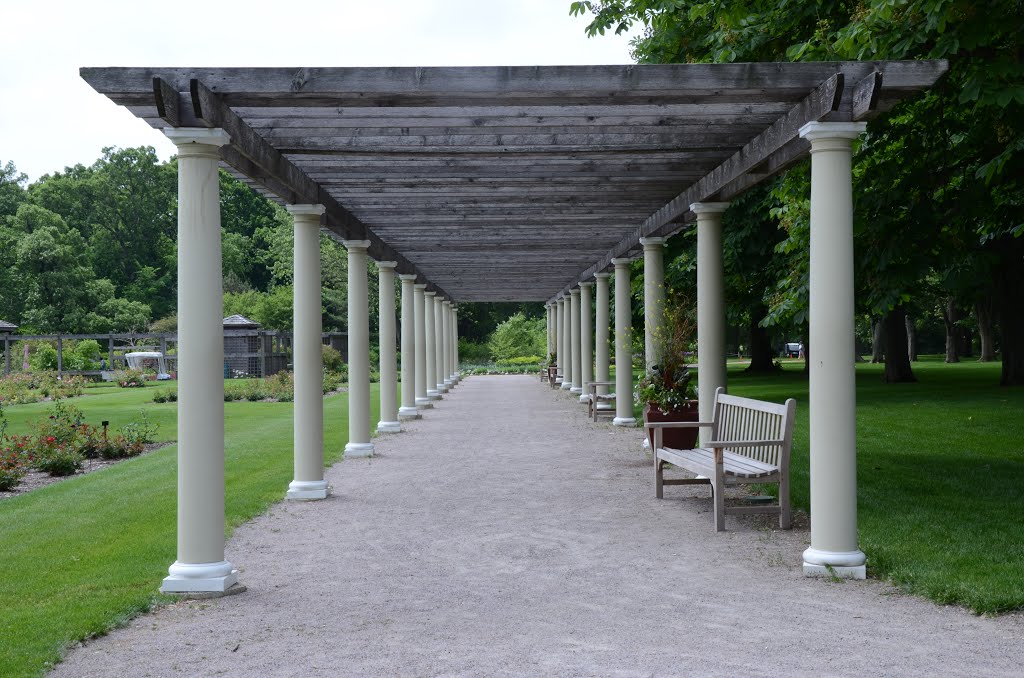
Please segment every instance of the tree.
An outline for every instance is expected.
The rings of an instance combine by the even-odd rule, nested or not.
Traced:
[[[499,362],[516,358],[533,356],[542,357],[545,350],[545,321],[541,318],[528,318],[522,313],[517,312],[498,325],[491,336],[488,343],[492,358]]]
[[[5,164],[0,163],[0,226],[4,222],[6,217],[16,214],[18,206],[27,199],[24,185],[27,181],[27,175],[17,171],[15,164],[10,160]]]

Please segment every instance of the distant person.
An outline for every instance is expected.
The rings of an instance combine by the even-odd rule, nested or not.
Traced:
[[[101,370],[105,370],[107,369],[106,362],[105,358],[103,359],[101,359]]]
[[[804,346],[802,342],[801,342],[798,347],[798,359],[804,359]]]

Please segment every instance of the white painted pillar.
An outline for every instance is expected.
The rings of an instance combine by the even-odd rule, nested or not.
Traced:
[[[626,258],[616,258],[611,260],[615,268],[615,335],[616,377],[616,415],[612,423],[617,426],[636,426],[636,421],[632,414],[633,394],[632,363],[632,326],[630,273],[629,268],[630,260]]]
[[[571,308],[572,308],[571,295],[565,295],[563,299],[562,316],[563,335],[562,340],[565,359],[563,381],[561,385],[561,389],[566,390],[571,390],[573,383],[573,356]]]
[[[862,579],[866,577],[866,556],[858,547],[857,508],[854,347],[854,271],[852,173],[852,141],[864,131],[865,123],[811,123],[801,128],[800,135],[811,142],[810,273],[809,324],[812,358],[809,371],[810,437],[811,546],[803,552],[804,574],[827,576],[833,572],[846,577]]]
[[[421,417],[416,404],[416,346],[415,295],[414,282],[416,278],[416,274],[399,274],[402,286],[401,309],[401,387],[402,399],[398,414],[399,420],[416,419]]]
[[[461,375],[459,371],[459,342],[457,305],[453,303],[451,308],[452,338],[452,351],[453,369],[452,376],[454,384],[458,384],[461,379]]]
[[[161,592],[223,592],[237,583],[237,571],[224,557],[224,408],[221,247],[218,162],[219,148],[230,140],[222,129],[176,128],[164,132],[178,148],[178,339],[179,355],[177,556],[160,588]]]
[[[546,348],[545,361],[549,358],[552,351],[552,314],[550,302],[545,303],[546,317]]]
[[[385,261],[377,263],[379,278],[378,292],[379,302],[379,359],[380,381],[380,419],[377,425],[377,432],[400,432],[401,428],[397,410],[397,390],[398,386],[396,345],[397,341],[395,298],[394,288],[396,261]]]
[[[658,237],[640,238],[644,253],[644,300],[645,322],[645,366],[648,373],[654,365],[660,365],[664,354],[665,331],[664,326],[666,294],[664,279],[664,260],[663,247],[666,239]]]
[[[444,353],[445,347],[443,310],[444,298],[435,296],[434,303],[435,333],[435,374],[434,378],[435,388],[439,395],[445,393],[447,390],[444,377]]]
[[[564,383],[565,375],[565,355],[563,341],[564,335],[563,318],[564,298],[560,297],[555,301],[554,312],[555,324],[556,356],[556,382],[560,383]]]
[[[580,299],[580,288],[573,288],[570,292],[570,314],[571,328],[570,326],[572,351],[572,385],[570,391],[574,393],[582,393],[581,369],[581,322]]]
[[[436,360],[437,356],[436,347],[436,325],[434,308],[436,291],[425,291],[424,316],[425,338],[425,375],[427,396],[431,401],[440,400],[442,397],[436,386]]]
[[[593,380],[593,341],[594,337],[591,318],[591,293],[594,283],[590,282],[580,282],[580,350],[581,362],[580,381],[581,385]],[[589,388],[580,395],[580,402],[587,402],[590,395]]]
[[[346,240],[342,242],[348,251],[348,349],[349,371],[348,396],[349,416],[349,440],[345,448],[345,458],[368,457],[373,456],[374,447],[371,441],[369,327],[367,249],[370,243],[365,240]]]
[[[446,391],[450,390],[454,384],[452,377],[452,356],[451,345],[453,334],[452,334],[451,311],[451,300],[444,300],[442,307],[442,311],[444,346],[442,372],[442,376]]]
[[[596,361],[595,381],[609,381],[610,369],[609,349],[610,313],[610,289],[609,282],[610,274],[606,272],[595,273],[596,284],[595,333],[595,357]],[[608,393],[608,386],[599,386],[596,391],[600,396]]]
[[[428,409],[433,407],[428,395],[427,381],[426,306],[425,284],[414,284],[415,298],[414,302],[415,324],[415,378],[416,384],[415,389],[416,397],[415,401],[418,408],[423,409]]]
[[[288,486],[287,498],[295,500],[314,500],[326,498],[331,491],[324,477],[323,424],[323,364],[320,241],[320,217],[326,209],[321,205],[288,205],[287,209],[294,219],[294,274],[293,285],[294,307],[293,360],[295,387],[293,410],[294,479]]]
[[[722,213],[729,207],[727,202],[693,203],[690,208],[697,216],[697,265],[698,363],[698,405],[700,421],[713,421],[714,394],[717,388],[727,386],[725,347],[725,332],[724,271],[722,247]],[[701,440],[706,440],[711,431],[701,430]]]

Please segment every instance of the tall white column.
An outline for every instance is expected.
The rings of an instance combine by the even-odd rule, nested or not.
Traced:
[[[865,123],[813,123],[801,127],[800,135],[811,142],[810,270],[809,326],[812,355],[809,378],[810,432],[811,545],[803,554],[805,575],[826,575],[834,572],[842,576],[861,579],[866,576],[865,555],[859,548],[857,531],[855,395],[854,352],[854,273],[852,178],[851,170],[852,141],[865,130]]]
[[[237,571],[224,557],[224,409],[221,247],[218,162],[220,158],[218,148],[230,141],[222,129],[176,128],[164,132],[178,148],[178,338],[179,355],[177,556],[159,590],[166,592],[224,592],[237,583]]]
[[[581,354],[580,350],[581,342],[580,292],[580,288],[573,288],[570,292],[570,302],[571,306],[570,310],[572,355],[572,385],[570,391],[574,393],[582,393],[581,366]]]
[[[379,358],[380,380],[380,419],[377,425],[377,432],[400,432],[401,428],[397,410],[397,361],[396,348],[397,340],[394,284],[397,262],[387,261],[377,263],[379,278],[378,292],[379,302]]]
[[[415,343],[415,404],[420,409],[428,409],[433,407],[428,395],[427,380],[426,312],[425,284],[414,284]]]
[[[435,388],[439,395],[447,391],[444,378],[444,350],[445,348],[443,310],[444,299],[440,297],[435,297],[434,304],[435,332],[435,374],[434,378]]]
[[[402,399],[398,414],[400,420],[421,418],[421,414],[416,406],[416,333],[415,310],[415,294],[414,283],[416,278],[416,274],[399,274],[402,286],[401,309],[401,391]]]
[[[571,310],[572,304],[570,295],[565,295],[563,299],[562,312],[562,341],[565,358],[563,381],[561,385],[561,389],[566,390],[571,390],[573,383],[573,355],[572,332]]]
[[[633,396],[632,363],[632,314],[631,309],[630,260],[625,258],[611,259],[615,269],[615,335],[616,377],[616,415],[612,423],[617,426],[635,426],[636,422],[632,412]]]
[[[546,349],[545,360],[549,357],[552,351],[552,315],[550,302],[545,304],[546,316]]]
[[[591,319],[591,293],[594,283],[590,282],[580,282],[580,350],[581,362],[580,381],[582,385],[593,380],[593,341],[594,337]],[[582,393],[580,397],[580,402],[586,402],[590,395],[589,390]]]
[[[320,217],[326,209],[321,205],[288,205],[294,224],[294,274],[293,285],[294,307],[293,359],[295,388],[293,410],[294,479],[288,486],[287,498],[297,500],[314,500],[326,498],[331,491],[324,477],[322,321],[320,242]]]
[[[610,370],[609,365],[610,298],[609,273],[605,272],[595,273],[596,284],[595,333],[595,360],[596,366],[595,381],[609,381]],[[608,393],[608,386],[599,386],[596,391],[600,396]]]
[[[437,374],[436,361],[437,357],[436,346],[436,318],[434,309],[436,292],[430,291],[425,291],[424,317],[425,337],[425,367],[426,391],[428,399],[433,401],[442,399],[441,393],[437,389]]]
[[[368,457],[373,455],[374,447],[371,441],[369,327],[367,249],[370,243],[365,240],[346,240],[342,242],[348,251],[348,342],[349,376],[348,401],[349,409],[349,440],[345,448],[345,458]]]
[[[566,356],[564,346],[564,329],[563,322],[564,298],[560,296],[555,302],[554,311],[555,322],[556,358],[556,380],[564,384],[565,374],[565,364]]]
[[[654,365],[660,365],[664,354],[663,346],[666,339],[664,325],[665,307],[664,260],[663,247],[666,239],[657,237],[639,239],[644,251],[644,299],[645,321],[645,365],[648,373]]]
[[[697,216],[697,277],[698,351],[698,406],[700,421],[711,421],[713,417],[714,395],[717,388],[726,384],[724,274],[722,246],[722,214],[730,204],[725,202],[693,203],[690,208]],[[711,433],[703,429],[700,433],[702,441]]]
[[[457,306],[453,302],[452,307],[451,319],[452,327],[452,351],[453,369],[452,376],[454,384],[458,384],[461,379],[459,368],[459,342]]]
[[[451,389],[454,384],[452,377],[453,367],[451,344],[453,336],[451,318],[451,300],[444,300],[442,308],[444,347],[442,371],[442,376],[446,391]]]

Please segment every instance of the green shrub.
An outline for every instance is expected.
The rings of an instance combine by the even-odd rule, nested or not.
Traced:
[[[347,366],[340,352],[336,349],[328,345],[323,345],[323,367],[327,372],[343,373],[347,373]]]
[[[114,382],[123,388],[134,388],[145,387],[145,375],[141,370],[129,369],[124,370],[119,370],[114,372],[113,377]]]
[[[81,469],[84,463],[84,456],[75,450],[64,447],[54,447],[46,451],[36,459],[36,468],[52,476],[61,477],[73,475],[77,471]]]
[[[38,371],[57,370],[57,351],[55,347],[48,343],[43,342],[39,344],[30,357],[30,364],[33,371]]]
[[[488,345],[484,343],[476,343],[460,337],[458,344],[459,359],[462,364],[475,364],[486,363],[490,361],[491,354]]]
[[[500,361],[496,363],[499,368],[528,367],[532,371],[534,370],[544,361],[542,357],[532,355],[530,356],[523,356]]]
[[[537,356],[545,352],[545,321],[541,318],[528,318],[521,312],[513,315],[497,326],[487,343],[491,357],[496,361],[500,362],[524,356]]]

